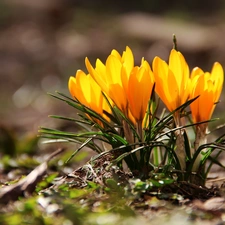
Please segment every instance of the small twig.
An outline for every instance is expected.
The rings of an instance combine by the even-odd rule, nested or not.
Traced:
[[[48,157],[46,161],[48,162],[56,156],[60,154],[64,151],[65,151],[65,148],[60,148],[54,152],[50,155]]]
[[[225,177],[221,177],[223,178],[218,178],[212,179],[214,178],[210,179],[210,178],[205,182],[210,182],[211,183],[212,182],[225,181]]]

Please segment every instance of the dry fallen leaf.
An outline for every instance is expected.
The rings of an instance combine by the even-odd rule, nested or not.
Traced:
[[[27,195],[32,194],[35,189],[36,185],[42,178],[46,173],[48,167],[48,163],[52,158],[61,153],[65,149],[59,149],[53,153],[49,156],[47,160],[38,166],[28,174],[25,178],[21,179],[18,183],[5,187],[3,187],[0,191],[0,203],[7,203],[10,201],[17,200],[19,196],[23,196]]]
[[[200,201],[201,200],[197,200],[193,201],[193,207],[197,208],[198,209],[203,211],[214,212],[220,212],[225,211],[225,198],[221,197],[214,197],[204,202]]]

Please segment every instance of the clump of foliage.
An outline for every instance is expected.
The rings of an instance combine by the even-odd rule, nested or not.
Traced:
[[[224,148],[224,135],[209,143],[207,141],[208,127],[213,112],[221,94],[224,76],[222,67],[217,61],[213,66],[211,73],[205,72],[197,66],[190,72],[184,57],[176,48],[176,41],[174,47],[171,51],[168,64],[157,56],[153,59],[152,68],[143,57],[140,66],[134,65],[134,55],[128,46],[121,56],[117,51],[113,50],[104,64],[97,58],[95,69],[86,57],[85,61],[88,73],[78,70],[75,77],[70,77],[68,86],[72,97],[59,92],[51,95],[73,107],[77,113],[78,117],[72,118],[61,116],[50,116],[54,118],[70,121],[81,127],[77,133],[56,130],[42,127],[40,131],[43,137],[50,139],[59,140],[80,144],[79,148],[72,154],[69,160],[86,146],[98,154],[93,161],[108,155],[112,156],[109,165],[103,169],[108,170],[113,166],[117,166],[118,170],[124,171],[128,169],[134,178],[138,178],[144,181],[153,179],[161,175],[161,183],[184,182],[204,186],[207,176],[213,163],[221,165],[217,160]],[[169,111],[168,113],[160,106],[160,99],[165,105]],[[158,186],[155,182],[151,182],[150,187]],[[211,153],[217,151],[216,155],[212,157]]]

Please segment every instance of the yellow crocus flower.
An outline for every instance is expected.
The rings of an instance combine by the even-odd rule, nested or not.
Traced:
[[[68,83],[69,90],[72,96],[80,102],[87,107],[91,109],[108,120],[109,118],[104,114],[104,110],[110,113],[110,109],[107,103],[102,94],[101,89],[99,86],[89,74],[86,75],[82,70],[78,70],[76,73],[75,77],[71,76]]]
[[[189,68],[182,54],[174,49],[172,49],[169,58],[169,62],[168,64],[164,61],[158,57],[155,57],[153,61],[153,71],[155,78],[156,86],[155,90],[158,95],[167,107],[169,111],[173,111],[185,103],[189,99],[190,85],[191,84],[190,77]],[[176,133],[176,154],[180,164],[181,169],[184,170],[186,166],[185,155],[186,157],[184,142],[184,138],[183,134],[184,130],[178,130]],[[174,114],[174,119],[177,127],[184,125],[181,119],[180,115],[180,111],[176,111]]]
[[[198,96],[199,96],[190,106],[194,123],[210,120],[211,117],[216,105],[215,105],[218,101],[222,90],[224,78],[224,72],[222,66],[217,61],[213,66],[211,73],[202,71],[200,68],[194,68],[192,72],[191,77],[192,85],[190,98],[194,98]],[[207,127],[207,123],[203,123],[205,124],[201,124],[202,129],[205,131]]]
[[[134,67],[129,78],[128,83],[128,106],[130,111],[136,122],[141,124],[145,116],[147,107],[150,97],[154,83],[154,76],[148,63],[148,62],[143,59],[140,67]]]
[[[190,98],[199,97],[194,101],[190,105],[193,121],[195,123],[202,122],[210,120],[216,105],[219,99],[222,90],[224,77],[224,72],[222,67],[217,61],[213,66],[211,73],[205,72],[201,69],[197,67],[192,70],[191,77],[191,87]],[[208,122],[196,125],[196,135],[195,139],[194,148],[196,150],[202,145],[207,143],[207,139],[206,135],[208,124]],[[202,157],[201,154],[199,154],[193,166],[193,171],[197,171],[199,169],[200,161]]]
[[[126,49],[121,56],[116,50],[113,50],[107,59],[105,65],[98,59],[96,61],[96,65],[95,70],[87,58],[85,60],[87,68],[90,74],[98,84],[102,90],[127,117],[128,115],[128,106],[127,93],[128,83],[129,77],[134,66],[134,59],[133,54],[129,47],[126,47]]]
[[[190,89],[190,85],[189,68],[183,56],[180,52],[173,49],[170,54],[169,58],[169,62],[168,64],[164,61],[158,57],[155,57],[153,61],[153,72],[155,77],[156,87],[156,92],[161,99],[170,111],[173,111],[186,102],[189,96]],[[178,126],[181,125],[179,117],[175,115],[175,119]]]

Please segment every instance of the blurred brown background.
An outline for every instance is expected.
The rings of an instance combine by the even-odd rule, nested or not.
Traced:
[[[198,65],[209,72],[214,62],[219,61],[225,68],[225,1],[221,0],[208,1],[202,0],[197,1],[193,0],[182,1],[176,0],[150,0],[128,1],[110,0],[106,1],[96,0],[0,0],[0,7],[0,109],[1,126],[8,127],[19,132],[37,132],[38,126],[42,125],[54,127],[56,121],[48,118],[49,113],[68,116],[74,114],[70,107],[50,97],[45,93],[57,90],[68,94],[67,83],[70,75],[74,75],[77,69],[84,69],[84,59],[87,55],[93,63],[97,57],[104,61],[109,53],[114,48],[121,52],[127,44],[133,51],[138,65],[142,56],[151,62],[154,56],[158,55],[166,60],[172,47],[172,35],[176,34],[178,41],[178,48],[184,55],[191,68]],[[225,120],[223,100],[218,107],[214,116],[219,116]],[[220,99],[224,100],[224,94]]]

